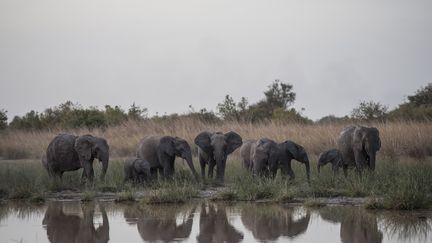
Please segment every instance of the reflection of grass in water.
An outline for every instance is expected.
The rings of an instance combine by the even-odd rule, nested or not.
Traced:
[[[15,214],[17,218],[22,219],[27,219],[31,217],[36,214],[41,214],[45,211],[45,207],[41,205],[37,205],[30,203],[16,202],[12,202],[14,203],[8,203],[0,205],[0,222],[6,218],[11,214]]]
[[[380,224],[383,228],[386,233],[390,235],[397,235],[398,239],[406,242],[411,242],[412,240],[421,241],[425,241],[432,228],[432,219],[423,215],[419,215],[416,213],[385,212],[378,215],[380,220]]]

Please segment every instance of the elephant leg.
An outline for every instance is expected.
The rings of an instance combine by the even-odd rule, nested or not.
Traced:
[[[363,170],[366,163],[366,158],[365,160],[363,153],[362,155],[362,151],[356,151],[354,152],[355,158],[356,168],[357,172],[361,178]]]
[[[165,166],[163,169],[163,173],[164,179],[171,179],[173,178],[172,174],[173,175],[172,171],[174,170],[170,167],[172,166]]]
[[[86,177],[90,182],[91,183],[93,183],[94,175],[93,167],[91,162],[87,161],[82,163]]]
[[[287,174],[289,175],[290,179],[290,180],[294,180],[295,179],[295,175],[291,167],[291,163],[289,163],[291,162],[287,163]]]
[[[343,165],[343,169],[344,177],[346,178],[348,175],[348,165]]]
[[[210,162],[209,160],[208,173],[208,177],[209,179],[213,179],[213,176],[214,168],[216,164],[216,162],[212,160]]]
[[[157,170],[158,175],[162,178],[164,178],[164,168],[163,167],[159,167]]]
[[[150,168],[150,176],[151,180],[157,180],[158,178],[158,168]]]
[[[205,159],[200,156],[199,158],[201,169],[201,173],[203,181],[205,178],[205,171],[206,163]]]

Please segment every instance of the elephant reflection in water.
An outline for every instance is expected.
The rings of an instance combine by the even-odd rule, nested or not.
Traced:
[[[308,227],[310,219],[310,215],[309,211],[306,211],[306,215],[302,215],[299,219],[294,219],[295,211],[293,208],[287,208],[277,205],[258,205],[252,204],[243,206],[241,219],[245,227],[252,232],[254,238],[262,241],[267,240],[276,240],[281,236],[285,236],[290,238],[294,238],[305,232]]]
[[[240,242],[243,238],[243,234],[235,229],[229,222],[228,220],[225,206],[218,204],[209,204],[207,209],[205,203],[201,204],[200,221],[200,232],[197,238],[197,242],[210,242],[208,243],[216,242]]]
[[[83,216],[69,214],[65,214],[63,210],[64,203],[59,202],[51,202],[48,206],[42,223],[46,229],[49,241],[53,243],[84,242],[109,242],[109,223],[107,215],[103,205],[99,204],[99,206],[102,216],[103,224],[96,229],[93,221],[94,217],[95,205],[94,203],[82,205]]]
[[[196,207],[194,206],[175,206],[171,205],[167,206],[149,206],[151,205],[140,208],[136,206],[126,208],[124,212],[124,217],[127,223],[131,225],[137,225],[138,231],[141,237],[145,241],[157,241],[170,242],[179,239],[185,239],[189,237],[192,229],[193,217]],[[180,222],[178,224],[178,218]]]
[[[382,242],[383,236],[382,232],[378,228],[377,220],[376,216],[368,212],[364,209],[356,207],[327,207],[320,210],[319,211],[321,218],[327,221],[335,223],[341,223],[340,232],[341,241],[345,243],[349,243],[353,242],[360,243],[378,243]]]

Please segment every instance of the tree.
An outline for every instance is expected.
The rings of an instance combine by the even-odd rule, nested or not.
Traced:
[[[237,120],[238,118],[238,113],[236,104],[234,100],[231,96],[227,94],[225,97],[224,101],[222,103],[218,103],[217,108],[218,113],[222,116],[223,119],[228,120]]]
[[[30,130],[34,130],[41,129],[42,127],[42,122],[41,122],[39,113],[33,110],[29,111],[31,112],[26,113],[23,117],[15,116],[10,124],[10,127],[16,129]]]
[[[105,115],[108,125],[117,125],[126,120],[127,120],[127,115],[119,106],[115,106],[114,108],[109,105],[105,105]]]
[[[148,109],[146,108],[142,108],[139,106],[135,105],[135,102],[134,102],[129,109],[127,114],[129,119],[136,120],[142,120],[146,118],[147,116]]]
[[[429,84],[422,88],[418,90],[417,90],[415,94],[407,97],[410,103],[414,104],[416,106],[420,106],[425,105],[423,106],[428,106],[432,105],[432,83],[429,83]]]
[[[351,113],[351,117],[355,119],[365,120],[369,120],[384,119],[388,109],[388,107],[383,105],[379,102],[370,101],[366,102],[367,101],[361,101],[358,107],[353,109]]]
[[[269,107],[272,111],[278,108],[281,108],[285,110],[293,104],[296,98],[296,93],[292,92],[293,86],[293,85],[286,83],[281,82],[280,80],[276,79],[272,84],[268,86],[268,90],[264,92],[265,98],[265,102],[267,103]]]
[[[0,109],[0,130],[2,130],[6,128],[7,126],[7,121],[8,119],[7,115],[7,111],[3,109]]]

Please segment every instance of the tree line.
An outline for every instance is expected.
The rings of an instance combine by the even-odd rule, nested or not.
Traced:
[[[233,121],[254,123],[270,121],[284,123],[303,123],[310,124],[314,122],[302,114],[303,109],[299,111],[292,107],[295,102],[296,94],[293,90],[293,85],[275,79],[264,92],[264,97],[256,103],[249,104],[247,98],[243,97],[237,102],[229,95],[225,96],[223,101],[216,106],[216,112],[209,111],[204,108],[197,111],[191,106],[189,112],[182,114],[176,114],[148,116],[148,109],[139,106],[134,103],[125,111],[122,107],[106,105],[103,110],[96,107],[84,107],[69,101],[41,112],[31,111],[22,116],[15,116],[9,124],[6,110],[0,109],[0,129],[37,130],[55,128],[79,128],[83,127],[92,128],[98,128],[118,125],[130,120],[138,121],[151,120],[158,122],[165,122],[174,121],[180,118],[187,117],[208,123],[213,123],[227,121]],[[418,90],[412,95],[406,96],[408,100],[389,112],[388,107],[379,102],[369,101],[361,101],[357,107],[352,110],[351,114],[343,117],[338,117],[331,115],[319,119],[316,123],[344,122],[349,121],[376,121],[399,120],[431,121],[432,117],[432,82]]]

